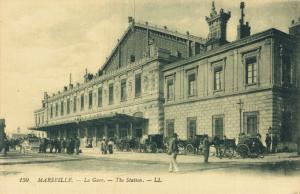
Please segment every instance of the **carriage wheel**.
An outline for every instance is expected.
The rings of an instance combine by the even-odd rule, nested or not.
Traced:
[[[194,146],[192,144],[188,144],[186,147],[186,153],[189,154],[194,154],[195,152]]]
[[[240,144],[237,146],[237,150],[236,150],[239,155],[243,158],[247,157],[249,155],[249,151],[250,151],[248,146],[245,144]]]

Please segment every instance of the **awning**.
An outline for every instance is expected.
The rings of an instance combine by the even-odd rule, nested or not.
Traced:
[[[124,114],[114,113],[110,113],[112,114],[100,115],[98,114],[96,115],[78,116],[71,118],[67,120],[59,121],[48,124],[41,125],[34,127],[29,128],[29,130],[33,130],[44,131],[55,128],[57,129],[62,127],[64,128],[69,127],[67,128],[78,127],[84,127],[99,126],[105,124],[126,123],[134,123],[147,121],[149,119]]]

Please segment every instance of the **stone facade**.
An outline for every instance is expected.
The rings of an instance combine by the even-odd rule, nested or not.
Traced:
[[[214,50],[209,51],[191,58],[168,65],[164,67],[164,89],[166,101],[165,106],[165,135],[171,134],[173,129],[181,139],[188,139],[190,134],[189,122],[190,118],[196,120],[196,134],[208,134],[210,137],[216,135],[214,131],[214,118],[221,118],[222,127],[218,129],[223,130],[220,134],[225,135],[230,138],[237,138],[240,133],[250,133],[248,128],[255,129],[252,135],[259,133],[265,138],[266,133],[278,134],[282,141],[295,141],[299,130],[299,83],[299,65],[298,61],[299,55],[296,51],[299,46],[297,42],[299,34],[294,37],[284,33],[275,29],[271,29],[266,31],[243,38],[231,43],[226,44]],[[171,122],[171,128],[167,127]]]
[[[47,131],[50,138],[78,136],[83,139],[92,138],[95,143],[104,136],[109,137],[140,136],[144,134],[163,134],[168,137],[174,132],[178,132],[180,139],[186,139],[193,135],[200,134],[224,136],[231,138],[237,138],[240,133],[247,133],[251,135],[261,134],[263,139],[267,133],[279,134],[282,141],[294,141],[299,130],[299,115],[300,57],[299,53],[300,21],[293,21],[288,34],[273,28],[250,36],[250,28],[249,23],[244,24],[244,3],[241,4],[241,16],[236,41],[228,42],[226,38],[226,25],[231,15],[222,9],[218,13],[213,2],[210,16],[206,18],[210,31],[207,40],[192,35],[188,32],[184,34],[168,30],[167,26],[160,28],[152,25],[135,22],[133,18],[129,18],[129,26],[105,63],[95,75],[86,72],[83,83],[74,85],[70,83],[64,90],[50,96],[46,92],[42,104],[42,108],[34,112],[36,125],[33,129]]]
[[[271,90],[262,90],[264,91],[246,93],[237,95],[230,95],[222,97],[214,98],[209,98],[200,100],[196,100],[191,102],[187,102],[175,105],[165,106],[165,120],[171,119],[175,119],[175,131],[181,139],[187,139],[187,130],[188,126],[187,122],[188,118],[197,118],[197,129],[196,134],[208,134],[209,136],[213,136],[213,125],[212,118],[219,115],[224,117],[224,134],[229,138],[237,138],[240,132],[246,132],[245,128],[242,123],[242,129],[240,129],[240,125],[239,100],[242,100],[244,104],[242,110],[242,120],[243,118],[243,113],[252,112],[258,112],[259,117],[258,132],[262,134],[266,134],[268,127],[272,125],[272,102],[273,102]]]

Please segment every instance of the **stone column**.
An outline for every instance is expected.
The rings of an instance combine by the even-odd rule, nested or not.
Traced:
[[[119,135],[119,123],[116,123],[116,135],[119,139],[120,136]]]
[[[130,136],[133,137],[133,126],[132,122],[130,122],[130,126],[129,131]]]
[[[94,147],[97,146],[97,129],[95,126],[94,131],[93,144]]]
[[[85,140],[84,144],[87,145],[88,141],[88,128],[86,128],[88,127],[84,128],[85,132]]]
[[[106,122],[104,125],[104,137],[107,138],[108,134],[108,130]]]

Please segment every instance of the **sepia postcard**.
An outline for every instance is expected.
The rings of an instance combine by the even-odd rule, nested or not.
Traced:
[[[292,0],[102,0],[0,0],[0,194],[155,194],[300,194],[300,0]]]

